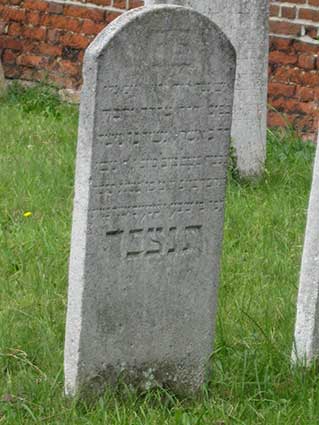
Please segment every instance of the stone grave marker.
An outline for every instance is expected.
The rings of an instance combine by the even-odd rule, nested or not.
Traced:
[[[220,256],[222,242],[227,159],[229,147],[235,71],[235,51],[225,35],[206,17],[191,9],[175,6],[155,6],[131,11],[121,16],[106,28],[87,49],[84,62],[84,84],[81,101],[69,281],[67,324],[65,351],[65,389],[67,395],[98,393],[107,385],[112,385],[119,381],[144,389],[159,385],[183,394],[195,394],[204,382],[213,345],[214,327]]]
[[[222,29],[235,47],[237,55],[237,67],[233,115],[232,137],[237,159],[238,171],[243,178],[252,178],[260,176],[263,172],[266,155],[267,102],[268,39],[269,0],[144,0],[146,5],[174,3],[191,7],[206,15]]]
[[[309,203],[306,230],[303,253],[301,269],[297,307],[297,312],[294,343],[292,357],[292,362],[308,365],[315,359],[319,357],[319,147],[319,138],[318,136],[317,152],[314,166],[312,186]]]

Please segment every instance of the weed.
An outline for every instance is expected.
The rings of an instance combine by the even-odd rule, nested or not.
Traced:
[[[34,113],[46,116],[60,117],[61,113],[61,102],[55,86],[50,86],[44,83],[39,83],[32,87],[26,87],[17,82],[14,82],[9,86],[6,98],[3,100],[18,106],[26,113]]]

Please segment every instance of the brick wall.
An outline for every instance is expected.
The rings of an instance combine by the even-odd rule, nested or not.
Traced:
[[[78,1],[61,1],[57,2],[41,0],[0,0],[0,49],[2,49],[2,60],[6,77],[34,81],[47,79],[61,87],[77,89],[81,86],[81,69],[84,50],[97,34],[110,22],[125,10],[142,5],[142,0],[91,0],[85,3]]]
[[[79,89],[81,85],[81,69],[84,50],[101,29],[125,10],[143,5],[143,0],[61,0],[55,1],[47,0],[0,0],[0,46],[6,77],[34,81],[47,79],[61,87]],[[273,126],[281,126],[290,123],[302,133],[308,137],[314,138],[317,131],[319,108],[319,0],[290,0],[282,1],[270,0],[270,50],[269,73],[269,99],[270,107],[268,125]]]
[[[269,101],[270,107],[268,121],[268,126],[280,126],[290,123],[306,137],[315,140],[318,127],[319,107],[319,0],[288,0],[284,1],[270,1],[270,46],[269,69]]]

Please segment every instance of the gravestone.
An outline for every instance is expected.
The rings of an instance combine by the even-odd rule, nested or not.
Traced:
[[[98,393],[107,385],[114,385],[119,381],[144,389],[162,385],[184,395],[196,393],[204,381],[212,349],[220,256],[222,243],[226,171],[230,133],[235,73],[235,51],[225,35],[206,17],[190,9],[176,6],[159,6],[130,11],[111,23],[86,50],[84,65],[84,84],[81,101],[69,281],[67,324],[65,351],[65,389],[67,395]]]
[[[318,136],[317,152],[314,166],[313,179],[308,210],[307,224],[305,238],[301,268],[298,299],[297,306],[297,313],[295,329],[295,337],[292,358],[293,363],[301,363],[308,366],[314,359],[318,359],[319,355],[319,147],[319,138]]]
[[[225,33],[235,47],[237,55],[237,67],[233,115],[232,137],[236,155],[238,171],[242,177],[251,178],[260,176],[263,172],[266,155],[267,100],[268,41],[268,32],[269,0],[144,0],[146,6],[155,4],[172,3],[192,7],[212,19]]]

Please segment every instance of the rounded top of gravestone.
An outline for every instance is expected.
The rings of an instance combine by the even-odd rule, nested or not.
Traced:
[[[140,40],[140,33],[134,24],[139,23],[139,31],[142,31],[142,35],[146,43],[148,39],[148,31],[156,28],[168,32],[176,30],[178,31],[183,30],[191,33],[198,30],[202,31],[203,35],[210,33],[210,30],[214,30],[215,34],[220,40],[223,50],[236,58],[236,51],[232,44],[222,30],[211,20],[204,15],[191,8],[177,5],[168,5],[165,4],[146,7],[137,8],[123,14],[113,21],[103,30],[99,34],[89,46],[86,51],[85,56],[96,60],[100,55],[103,55],[104,48],[109,45],[112,40],[116,38],[116,43],[119,43],[118,37],[124,30],[127,34],[131,25],[134,25],[134,31],[136,31],[136,40]],[[123,54],[129,54],[125,45],[123,45]],[[134,37],[124,41],[134,43]],[[146,46],[141,45],[141,55]],[[212,41],[207,39],[207,43]],[[133,37],[135,34],[129,34]]]

